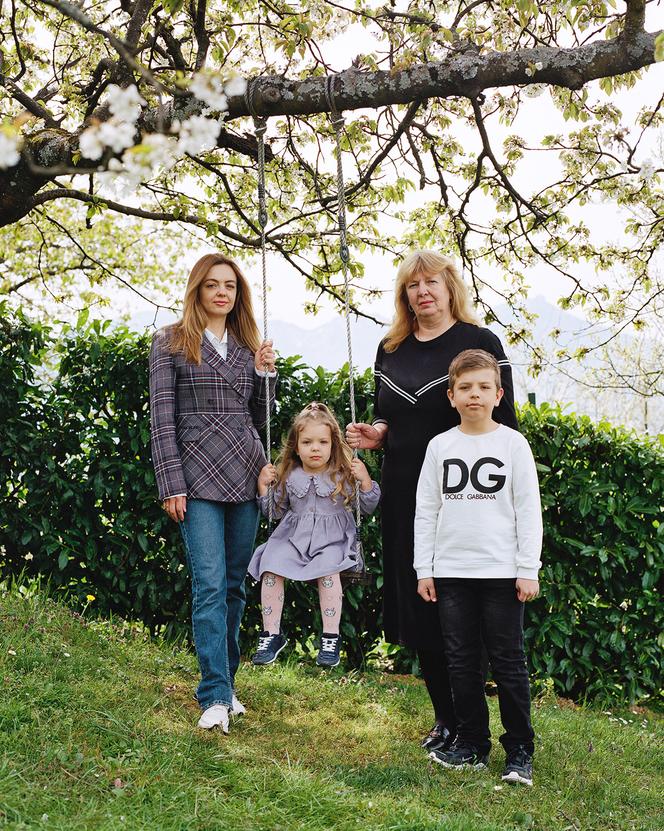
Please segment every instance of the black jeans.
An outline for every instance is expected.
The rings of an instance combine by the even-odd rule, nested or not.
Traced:
[[[474,746],[484,753],[490,749],[489,713],[485,695],[482,668],[482,646],[484,642],[497,686],[501,718],[505,733],[499,738],[506,752],[520,744],[532,754],[534,735],[530,718],[530,690],[523,643],[523,618],[524,604],[517,599],[514,579],[435,578],[439,612],[457,722],[457,736],[460,742]]]

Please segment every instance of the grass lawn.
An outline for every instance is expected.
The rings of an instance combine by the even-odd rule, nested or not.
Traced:
[[[242,665],[236,689],[249,714],[233,723],[231,735],[196,731],[197,707],[191,697],[197,678],[195,658],[186,651],[149,641],[139,627],[86,621],[37,592],[0,591],[0,829],[149,829],[189,831],[307,829],[447,829],[451,831],[484,831],[490,829],[535,829],[542,831],[660,831],[664,828],[663,719],[648,711],[578,709],[549,695],[536,702],[534,712],[537,746],[533,789],[501,786],[502,753],[495,745],[488,771],[456,773],[431,765],[417,743],[432,721],[425,689],[417,679],[378,673],[346,674],[340,669],[329,672],[287,661],[265,669]],[[492,731],[500,733],[496,699],[491,699]]]

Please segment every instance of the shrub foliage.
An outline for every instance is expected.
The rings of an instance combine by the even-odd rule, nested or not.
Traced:
[[[52,585],[84,599],[92,593],[98,613],[141,619],[153,630],[176,636],[188,632],[189,588],[179,533],[158,505],[149,449],[148,337],[97,323],[69,331],[55,341],[44,327],[18,315],[2,314],[0,323],[0,567],[6,574],[22,571],[47,575]],[[661,682],[663,613],[658,591],[663,571],[664,535],[660,521],[664,490],[664,457],[661,444],[545,406],[520,410],[521,423],[540,468],[545,527],[541,598],[528,606],[526,636],[534,678],[552,678],[557,692],[572,697],[639,699],[657,692]],[[350,664],[359,665],[381,634],[381,574],[379,521],[376,515],[364,521],[361,536],[374,585],[347,588],[342,630]],[[347,369],[335,374],[305,366],[297,357],[279,361],[279,403],[273,423],[273,436],[283,435],[295,413],[312,400],[329,402],[343,423],[349,419]],[[288,586],[283,626],[294,641],[303,645],[312,632],[320,631],[314,586],[292,583]],[[373,378],[368,371],[356,379],[358,419],[370,418]],[[249,586],[245,637],[251,639],[260,627],[257,586]],[[379,456],[369,453],[364,456],[373,477],[380,479]],[[411,664],[411,655],[396,648],[392,653],[402,667]]]

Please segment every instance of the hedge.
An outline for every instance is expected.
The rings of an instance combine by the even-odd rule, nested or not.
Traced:
[[[51,585],[81,599],[92,593],[97,613],[140,619],[153,631],[176,637],[188,633],[189,589],[179,532],[159,507],[149,450],[148,366],[149,337],[97,322],[53,339],[48,328],[0,308],[0,572],[48,575]],[[556,691],[570,697],[641,699],[659,693],[662,674],[662,606],[658,592],[664,559],[664,534],[660,520],[664,489],[664,455],[661,444],[545,405],[520,409],[521,428],[529,440],[540,469],[545,529],[541,597],[528,607],[526,637],[534,679],[552,678]],[[378,517],[363,522],[362,539],[374,585],[347,589],[342,629],[349,666],[359,666],[381,636],[381,567]],[[312,399],[329,402],[342,422],[349,420],[347,369],[334,373],[307,367],[298,357],[279,360],[279,403],[272,427],[276,443],[295,413]],[[283,623],[292,641],[302,644],[321,627],[312,586],[290,583]],[[358,418],[370,418],[373,381],[370,371],[355,378]],[[249,587],[244,632],[245,641],[253,641],[260,626],[257,585]],[[392,649],[390,653],[400,667],[410,667],[413,658],[407,650]],[[372,476],[379,479],[379,455],[364,454]]]

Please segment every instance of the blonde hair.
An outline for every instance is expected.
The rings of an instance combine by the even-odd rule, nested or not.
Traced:
[[[219,265],[228,265],[234,272],[237,282],[237,291],[234,305],[226,319],[227,328],[239,344],[248,348],[254,353],[260,348],[260,338],[258,329],[254,316],[249,283],[236,262],[222,253],[211,253],[203,256],[195,263],[190,273],[185,291],[182,318],[168,329],[168,340],[169,348],[172,353],[183,353],[188,362],[200,364],[202,339],[207,323],[207,317],[200,303],[199,290],[212,267]]]
[[[326,472],[335,484],[335,488],[330,497],[334,498],[341,493],[344,497],[345,504],[349,504],[351,497],[355,492],[355,480],[351,472],[352,451],[344,439],[339,425],[335,417],[326,405],[318,402],[311,402],[294,418],[276,463],[277,477],[275,492],[283,499],[285,491],[285,483],[293,469],[301,464],[297,452],[299,436],[306,424],[313,423],[329,427],[331,435],[331,454]]]
[[[484,350],[478,349],[469,349],[463,351],[456,356],[450,364],[449,369],[448,389],[453,391],[456,382],[463,373],[477,369],[489,369],[493,371],[495,375],[496,388],[500,390],[501,384],[501,378],[499,365],[495,357],[491,354]]]
[[[390,328],[383,341],[383,347],[386,352],[393,352],[416,328],[416,319],[409,307],[406,286],[411,279],[419,275],[435,275],[443,278],[450,296],[450,312],[455,321],[461,321],[478,325],[479,322],[475,314],[467,286],[463,281],[455,263],[451,258],[430,250],[415,250],[406,256],[398,268],[395,289],[395,314]]]

